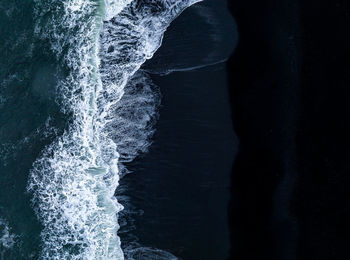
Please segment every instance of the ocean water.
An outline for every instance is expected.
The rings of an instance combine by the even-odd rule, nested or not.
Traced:
[[[0,4],[0,141],[0,245],[1,259],[178,259],[173,254],[164,251],[130,243],[124,246],[117,233],[120,225],[119,214],[124,208],[115,195],[120,179],[129,172],[125,165],[141,153],[146,152],[151,142],[161,97],[159,90],[145,70],[139,69],[161,46],[163,35],[170,23],[186,9],[200,0],[54,0],[44,1],[36,0],[24,1],[2,0]]]

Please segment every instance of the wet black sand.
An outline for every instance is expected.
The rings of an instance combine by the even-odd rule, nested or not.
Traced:
[[[349,3],[340,0],[330,1],[235,1],[230,2],[230,8],[236,19],[240,36],[240,42],[228,65],[234,126],[241,144],[232,172],[232,184],[230,209],[231,259],[306,259],[349,259],[350,226],[348,220],[350,216],[349,197],[350,177],[348,160],[350,153],[349,125],[350,121],[348,100],[350,96],[350,66]]]

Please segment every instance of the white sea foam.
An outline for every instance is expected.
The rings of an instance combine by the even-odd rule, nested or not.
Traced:
[[[45,149],[33,165],[27,190],[33,193],[33,205],[44,228],[42,232],[43,245],[41,255],[42,259],[124,259],[120,240],[117,235],[118,225],[117,213],[123,208],[114,196],[122,172],[119,168],[120,158],[127,161],[135,157],[138,152],[146,149],[156,108],[157,102],[150,93],[151,84],[140,74],[133,76],[143,63],[150,58],[160,45],[163,34],[169,24],[183,9],[200,0],[176,0],[119,0],[53,0],[45,2],[36,0],[36,16],[38,21],[35,31],[37,36],[50,42],[51,48],[62,68],[69,72],[66,78],[58,84],[57,90],[62,111],[71,116],[71,124],[63,135]],[[129,114],[132,104],[141,106],[144,111],[133,116]],[[137,91],[124,96],[128,87],[147,82]]]
[[[11,232],[11,228],[10,228],[8,223],[4,219],[0,218],[0,247],[2,250],[6,250],[10,249],[14,246],[16,242],[17,236],[12,233]]]
[[[138,154],[147,152],[148,148],[151,143],[151,138],[154,132],[154,126],[158,118],[158,108],[160,104],[161,97],[159,88],[153,83],[145,72],[139,70],[129,79],[127,84],[124,88],[124,94],[120,101],[116,105],[112,114],[113,119],[106,127],[106,131],[109,132],[113,141],[117,146],[117,150],[120,155],[119,162],[119,175],[122,176],[129,172],[126,168],[124,164],[133,160]]]
[[[129,4],[134,0],[106,0],[104,1],[105,5],[105,20],[107,20],[107,21],[111,19],[119,13]]]

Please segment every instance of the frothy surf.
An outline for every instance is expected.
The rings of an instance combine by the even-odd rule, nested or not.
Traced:
[[[121,242],[117,234],[118,228],[118,214],[123,208],[114,195],[121,175],[126,172],[120,163],[132,160],[138,153],[147,150],[154,120],[157,116],[156,111],[160,98],[145,74],[141,72],[135,74],[146,60],[151,58],[155,51],[160,47],[163,35],[170,22],[186,8],[200,0],[56,0],[46,1],[36,0],[36,9],[35,13],[37,21],[35,32],[38,38],[50,42],[51,49],[66,76],[57,86],[58,101],[63,112],[71,117],[70,125],[61,136],[44,150],[33,166],[27,188],[33,195],[33,206],[39,219],[43,225],[41,259],[125,259],[124,254],[121,249]]]
[[[16,242],[17,236],[12,233],[8,223],[4,219],[0,218],[0,252],[2,252],[12,248],[15,244]]]

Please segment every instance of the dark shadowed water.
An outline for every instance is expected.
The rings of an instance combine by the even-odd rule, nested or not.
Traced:
[[[164,77],[158,76],[153,77],[155,83],[162,87],[162,107],[160,111],[160,117],[153,143],[148,153],[132,163],[128,168],[135,172],[128,175],[123,179],[121,184],[129,198],[131,204],[138,209],[142,209],[143,213],[135,216],[135,229],[133,233],[139,237],[141,244],[167,250],[184,259],[226,259],[229,251],[229,242],[227,208],[229,199],[230,174],[233,161],[233,155],[238,144],[233,131],[230,116],[230,111],[226,85],[224,63],[196,71],[186,72],[177,72]]]
[[[227,259],[229,250],[228,216],[227,209],[229,201],[230,174],[234,156],[239,145],[233,130],[232,125],[227,83],[226,60],[232,52],[239,39],[233,19],[226,8],[226,1],[206,1],[187,10],[167,29],[162,46],[151,60],[146,63],[143,68],[155,74],[151,77],[154,83],[160,87],[162,98],[159,121],[155,127],[156,131],[150,151],[127,166],[133,172],[122,179],[120,192],[121,200],[133,210],[123,212],[129,216],[127,227],[134,230],[121,235],[122,241],[137,241],[141,245],[163,249],[183,259]],[[169,75],[155,75],[160,73]]]

